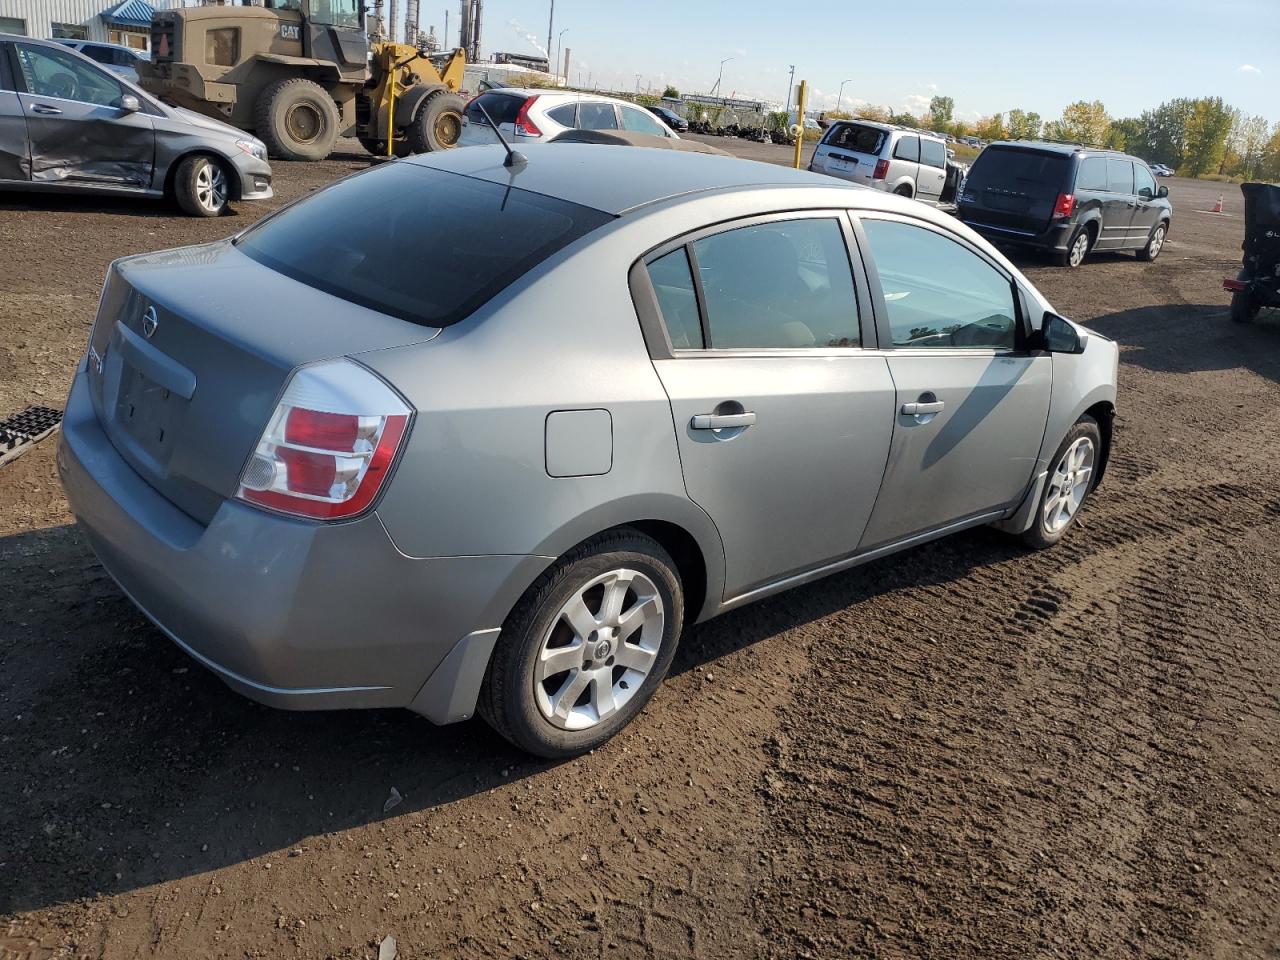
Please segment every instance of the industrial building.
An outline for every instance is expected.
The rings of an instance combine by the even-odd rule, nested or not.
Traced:
[[[0,0],[0,33],[11,33],[40,38],[70,38],[118,43],[139,50],[149,50],[151,17],[154,11],[182,5],[181,0]]]

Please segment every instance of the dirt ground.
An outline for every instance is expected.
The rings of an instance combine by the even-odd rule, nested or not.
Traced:
[[[1229,323],[1219,280],[1237,265],[1243,224],[1237,188],[1172,180],[1173,237],[1154,266],[1120,255],[1098,257],[1075,273],[1020,260],[1058,309],[1122,343],[1120,410],[1114,462],[1077,528],[1059,548],[1033,556],[991,530],[972,531],[792,592],[696,628],[685,639],[673,674],[643,717],[602,750],[566,764],[537,763],[509,748],[478,721],[440,729],[405,712],[295,714],[259,707],[234,694],[150,627],[97,565],[66,511],[49,442],[0,471],[0,959],[55,958],[371,957],[389,933],[404,957],[1280,958],[1280,317],[1243,329]],[[228,235],[267,209],[245,204],[233,218],[199,222],[162,205],[8,196],[0,198],[0,416],[36,402],[60,405],[88,332],[102,275],[112,257]],[[367,163],[358,150],[318,165],[276,165],[281,202]],[[778,162],[786,149],[717,141]],[[1204,213],[1223,189],[1226,216]],[[383,810],[394,786],[404,802]]]

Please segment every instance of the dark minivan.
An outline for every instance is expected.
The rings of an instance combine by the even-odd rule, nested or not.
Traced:
[[[1018,244],[1049,250],[1061,265],[1077,268],[1092,250],[1136,250],[1140,259],[1151,261],[1159,255],[1169,231],[1172,212],[1167,186],[1159,186],[1144,161],[1122,153],[1063,144],[1021,141],[993,143],[979,155],[968,174],[958,205],[961,220],[993,242]]]

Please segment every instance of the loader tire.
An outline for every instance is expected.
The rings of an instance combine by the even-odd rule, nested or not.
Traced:
[[[428,98],[421,106],[405,129],[407,141],[412,153],[424,153],[450,149],[456,146],[462,130],[462,118],[465,102],[462,97],[449,93],[438,93]]]
[[[337,139],[340,120],[337,106],[331,96],[318,84],[301,77],[275,82],[262,92],[255,106],[255,132],[266,145],[270,155],[279,159],[306,161],[324,160],[331,152]]]

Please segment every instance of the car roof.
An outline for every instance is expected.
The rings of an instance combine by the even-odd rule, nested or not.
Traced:
[[[523,189],[617,215],[679,196],[712,191],[750,190],[765,187],[809,187],[845,189],[856,195],[861,190],[830,177],[768,163],[730,157],[652,148],[565,143],[519,144],[528,163],[514,170],[503,165],[505,153],[500,145],[475,146],[408,157],[399,163],[412,163]]]
[[[879,121],[854,117],[856,118],[841,118],[831,122],[831,126],[843,124],[856,124],[869,127],[887,132],[897,131],[941,140],[945,140],[945,135],[927,130],[902,126]]]
[[[991,143],[988,147],[1005,147],[1051,153],[1067,156],[1078,154],[1093,156],[1104,156],[1146,163],[1139,158],[1119,151],[1092,147],[1081,144],[1034,140],[1022,140],[1014,141],[1002,140]]]
[[[602,94],[578,91],[552,90],[541,88],[529,88],[504,87],[490,89],[485,93],[502,94],[528,98],[535,96],[549,100],[568,101],[588,100],[609,102],[629,106],[638,107],[642,105],[623,99]]]

